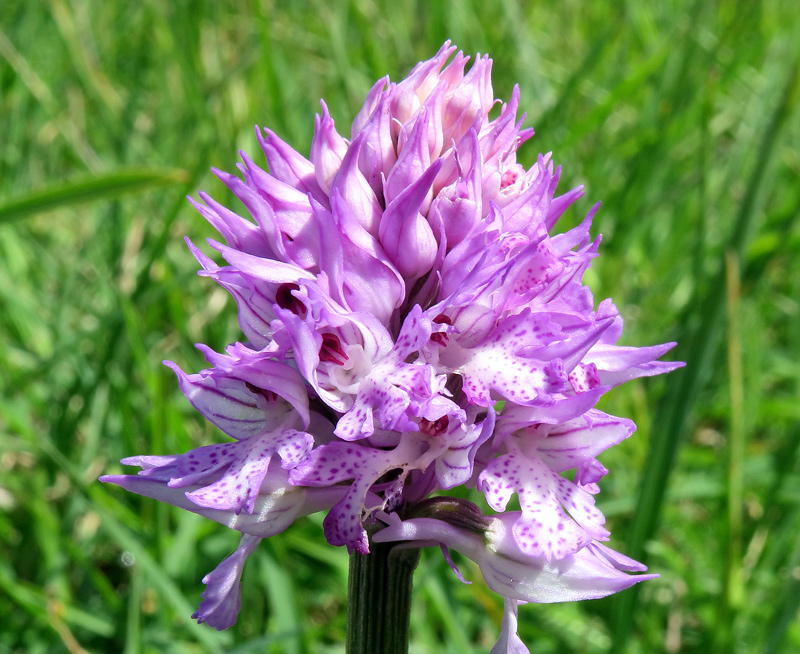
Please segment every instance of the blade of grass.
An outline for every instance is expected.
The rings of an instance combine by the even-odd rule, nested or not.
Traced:
[[[728,360],[730,375],[731,416],[728,479],[729,526],[729,551],[732,557],[741,554],[742,512],[742,464],[744,457],[744,437],[743,404],[744,400],[741,327],[739,314],[741,302],[740,276],[738,259],[735,253],[729,251],[726,255],[726,289],[728,316]],[[729,589],[731,606],[734,607],[742,601],[742,589],[732,585]],[[729,581],[737,583],[735,579],[736,575],[732,575]]]
[[[0,205],[0,223],[17,220],[46,211],[76,204],[116,198],[124,194],[139,193],[158,188],[187,182],[188,174],[185,170],[173,169],[162,170],[154,169],[124,169],[101,175],[92,176],[44,188],[16,198],[8,199]]]
[[[123,654],[139,654],[141,651],[141,626],[142,604],[142,595],[141,572],[135,565],[131,567],[131,578],[130,591],[128,599],[128,609],[126,627],[125,648]]]
[[[735,635],[735,616],[744,599],[744,583],[742,565],[742,518],[743,496],[742,467],[745,451],[744,419],[743,415],[744,399],[740,310],[741,297],[739,264],[736,254],[728,251],[725,262],[728,334],[727,345],[728,352],[729,386],[731,411],[728,442],[727,508],[728,528],[728,541],[726,551],[726,563],[723,575],[724,603],[717,622],[718,647],[720,652],[732,651]]]

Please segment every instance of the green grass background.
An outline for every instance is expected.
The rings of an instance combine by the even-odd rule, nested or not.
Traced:
[[[181,242],[184,234],[199,242],[213,233],[184,198],[201,189],[236,207],[208,167],[234,170],[239,147],[259,156],[253,125],[268,126],[306,153],[322,96],[344,134],[373,80],[388,73],[397,80],[449,38],[468,53],[491,53],[496,97],[507,98],[515,81],[536,136],[520,152],[523,164],[550,150],[564,168],[561,190],[585,183],[588,196],[563,219],[562,230],[574,225],[597,199],[604,202],[594,227],[605,239],[589,276],[597,301],[611,295],[626,318],[626,345],[679,340],[674,356],[689,365],[668,378],[635,381],[607,396],[601,408],[637,420],[639,431],[602,458],[611,472],[598,499],[612,527],[612,546],[646,561],[662,578],[615,597],[583,604],[522,606],[519,631],[534,653],[800,652],[800,426],[800,108],[800,11],[792,0],[530,2],[470,0],[218,1],[1,0],[0,7],[0,653],[286,652],[290,654],[342,652],[345,628],[347,554],[324,543],[318,515],[265,542],[246,567],[240,622],[224,634],[193,623],[189,616],[200,599],[202,577],[233,549],[237,537],[219,525],[96,482],[98,474],[122,471],[118,458],[139,453],[173,453],[222,439],[187,404],[161,359],[174,359],[190,372],[203,366],[195,341],[219,349],[239,337],[233,302],[210,282],[195,277],[196,264]],[[488,653],[498,629],[502,605],[467,560],[461,565],[472,586],[460,585],[436,551],[429,551],[417,572],[412,623],[412,653]]]

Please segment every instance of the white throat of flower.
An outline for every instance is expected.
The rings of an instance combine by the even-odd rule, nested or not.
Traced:
[[[343,364],[331,362],[321,362],[319,366],[320,382],[324,385],[335,389],[344,394],[357,394],[361,382],[372,370],[373,362],[367,355],[361,345],[351,344],[344,347],[347,357]]]

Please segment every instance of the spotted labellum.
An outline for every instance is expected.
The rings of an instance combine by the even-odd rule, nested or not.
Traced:
[[[415,546],[437,545],[459,551],[476,563],[489,586],[504,597],[505,615],[495,652],[527,652],[516,633],[518,605],[528,602],[558,602],[603,597],[655,575],[630,575],[646,568],[602,544],[610,537],[594,498],[607,471],[596,457],[634,432],[635,424],[594,408],[603,393],[630,379],[667,372],[683,364],[657,361],[674,343],[640,348],[617,345],[624,323],[610,298],[596,304],[582,277],[596,255],[600,239],[589,234],[596,205],[576,228],[558,234],[555,223],[583,193],[581,186],[557,196],[560,169],[544,154],[527,170],[515,160],[518,148],[533,135],[519,114],[519,88],[494,112],[490,58],[469,59],[447,42],[432,59],[420,63],[398,84],[382,78],[372,88],[345,138],[322,103],[308,159],[267,129],[255,131],[268,167],[263,169],[243,152],[239,175],[213,171],[245,205],[249,216],[240,216],[203,193],[192,203],[223,237],[207,243],[220,255],[214,260],[186,239],[205,276],[217,282],[235,298],[243,339],[220,353],[198,344],[210,367],[192,375],[169,362],[188,401],[230,439],[174,456],[133,456],[122,463],[142,468],[137,475],[109,475],[101,479],[208,517],[242,533],[240,547],[205,578],[203,600],[193,617],[221,630],[234,624],[240,607],[240,581],[244,564],[261,539],[282,532],[299,517],[323,510],[325,539],[332,545],[367,555],[372,543],[402,542]],[[446,491],[461,486],[477,489],[494,512],[485,515],[471,502],[448,498]]]

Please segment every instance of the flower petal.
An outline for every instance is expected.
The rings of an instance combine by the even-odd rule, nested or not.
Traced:
[[[594,364],[597,368],[600,382],[607,385],[615,386],[635,378],[664,374],[685,366],[684,362],[663,362],[655,360],[674,347],[676,342],[654,346],[637,348],[612,345],[598,345],[592,348],[586,356],[585,362]]]
[[[263,132],[256,126],[256,135],[262,150],[267,158],[270,174],[280,181],[292,187],[305,194],[311,194],[317,202],[323,203],[327,201],[327,195],[323,193],[316,179],[314,164],[297,152],[270,130],[265,128]]]
[[[107,475],[100,478],[102,482],[115,484],[131,492],[158,500],[206,517],[232,529],[264,538],[282,532],[297,518],[332,506],[341,499],[347,489],[341,487],[320,489],[278,486],[271,492],[263,492],[255,499],[253,513],[236,513],[232,510],[223,510],[199,506],[186,497],[186,489],[170,488],[163,479],[133,475]],[[188,491],[199,487],[189,486]]]
[[[513,527],[514,536],[520,550],[531,556],[541,557],[548,561],[552,559],[560,559],[581,549],[594,538],[606,539],[609,534],[603,527],[604,517],[595,507],[592,495],[550,469],[536,454],[526,455],[514,447],[511,452],[490,461],[479,477],[478,488],[485,494],[487,501],[495,510],[503,511],[513,494],[518,494],[521,512]]]
[[[196,612],[191,616],[201,623],[206,623],[218,630],[226,629],[235,624],[241,607],[241,579],[244,563],[256,548],[261,538],[243,534],[237,549],[211,572],[203,578],[203,583],[207,586],[202,595],[203,599]]]
[[[333,180],[339,169],[342,161],[348,150],[347,143],[338,133],[335,128],[334,122],[330,115],[326,104],[321,100],[322,116],[318,115],[315,118],[315,132],[312,140],[310,156],[313,164],[317,182],[322,191],[326,194],[330,193]]]
[[[530,654],[529,650],[520,639],[517,632],[518,614],[519,601],[504,598],[504,609],[500,635],[497,642],[493,647],[490,654]]]
[[[603,451],[629,437],[636,428],[635,424],[630,420],[609,415],[600,411],[592,409],[579,417],[561,424],[549,431],[546,438],[537,442],[536,449],[539,457],[556,472],[561,472],[575,468],[581,464],[596,457]]]

